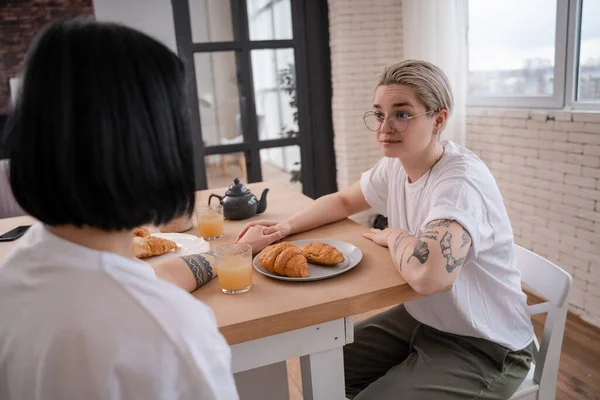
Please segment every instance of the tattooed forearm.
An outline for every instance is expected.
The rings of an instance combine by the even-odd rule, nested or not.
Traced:
[[[397,259],[397,264],[400,272],[401,271],[402,271],[404,255],[405,252],[410,243],[404,247],[400,256],[398,260]]]
[[[394,242],[392,255],[393,253],[394,257],[396,257],[396,253],[399,246],[401,242],[404,238],[408,236],[408,233],[404,232],[403,232],[399,234],[398,234]]]
[[[462,265],[466,257],[464,257],[457,259],[453,256],[451,247],[452,235],[450,232],[446,232],[440,242],[440,246],[442,251],[443,256],[446,258],[446,268],[449,274],[457,267]]]
[[[422,264],[424,264],[427,260],[429,255],[429,251],[427,243],[421,240],[420,239],[414,248],[412,255],[408,258],[407,262],[411,261],[410,260],[413,256],[417,258],[420,262]]]
[[[202,256],[197,254],[193,254],[195,255],[191,255],[180,257],[187,264],[191,271],[195,279],[196,285],[196,289],[209,282],[213,277],[213,273],[209,261]]]
[[[403,262],[404,254],[408,245],[408,243],[403,249],[398,260],[397,261],[398,267],[400,272],[401,271],[402,271],[403,266]]]
[[[461,248],[463,248],[470,245],[471,241],[471,238],[467,231],[464,229],[463,228],[462,237],[462,241]]]

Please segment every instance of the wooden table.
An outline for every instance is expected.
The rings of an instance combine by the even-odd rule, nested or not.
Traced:
[[[362,237],[360,233],[368,229],[350,220],[345,220],[285,239],[332,239],[345,241],[359,247],[364,254],[360,264],[348,272],[328,280],[300,283],[286,282],[268,278],[254,271],[253,287],[247,294],[225,295],[221,291],[216,279],[193,293],[195,297],[211,307],[215,314],[219,328],[232,348],[234,373],[242,399],[265,398],[274,399],[287,398],[287,376],[284,360],[301,357],[304,399],[344,399],[343,357],[342,346],[353,341],[353,315],[412,300],[419,297],[399,275],[387,250]],[[244,225],[252,220],[261,219],[281,220],[311,204],[312,200],[281,185],[272,183],[259,183],[248,186],[258,196],[265,187],[270,188],[266,212],[249,220],[241,221],[226,221],[224,238],[211,242],[211,248],[233,242]],[[29,216],[0,220],[0,234],[17,226],[34,222]],[[197,204],[206,204],[211,193],[223,195],[226,189],[197,192]],[[0,261],[2,261],[15,242],[0,243]],[[188,233],[198,234],[195,225]]]
[[[253,286],[249,293],[231,296],[222,294],[216,280],[192,294],[211,307],[215,313],[220,330],[232,347],[234,372],[242,398],[287,398],[287,377],[284,360],[301,357],[304,399],[344,399],[342,346],[353,341],[352,316],[358,314],[415,299],[419,296],[407,285],[395,268],[388,251],[361,236],[366,228],[350,220],[346,220],[290,237],[285,240],[312,239],[334,239],[348,242],[360,248],[364,255],[359,265],[345,274],[326,280],[302,283],[286,282],[272,279],[255,272],[253,276]],[[243,221],[226,221],[224,238],[210,243],[212,247],[233,242],[242,228],[250,221],[260,219],[282,220],[311,204],[313,200],[278,184],[260,183],[248,186],[257,197],[266,186],[270,189],[265,213]],[[224,194],[224,189],[197,192],[197,204],[206,204],[211,193]],[[267,392],[261,392],[256,382],[267,382]],[[274,383],[278,380],[282,383],[278,386]]]

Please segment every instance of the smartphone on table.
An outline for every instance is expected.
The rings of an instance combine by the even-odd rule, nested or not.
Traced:
[[[19,238],[24,235],[26,231],[30,228],[30,224],[25,226],[20,226],[9,231],[1,235],[0,236],[0,242],[4,242],[13,241]]]

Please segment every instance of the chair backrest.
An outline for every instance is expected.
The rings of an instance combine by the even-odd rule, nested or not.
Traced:
[[[522,281],[548,300],[544,303],[530,306],[529,310],[532,315],[547,312],[547,317],[544,325],[543,334],[536,360],[536,367],[534,377],[534,381],[540,385],[538,399],[554,399],[555,397],[558,369],[568,307],[568,301],[573,279],[569,274],[548,260],[530,251],[519,246],[515,246],[515,264],[521,273]]]
[[[16,201],[13,195],[9,179],[9,160],[5,159],[0,161],[0,218],[5,218],[19,216],[26,214]]]

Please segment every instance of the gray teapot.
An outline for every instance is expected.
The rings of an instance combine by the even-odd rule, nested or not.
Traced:
[[[224,196],[213,194],[209,195],[209,206],[213,197],[218,198],[220,203],[223,208],[223,214],[226,219],[231,220],[241,220],[249,218],[262,213],[266,210],[267,202],[266,198],[269,188],[263,190],[260,200],[253,194],[240,182],[239,178],[235,178],[233,183]]]

